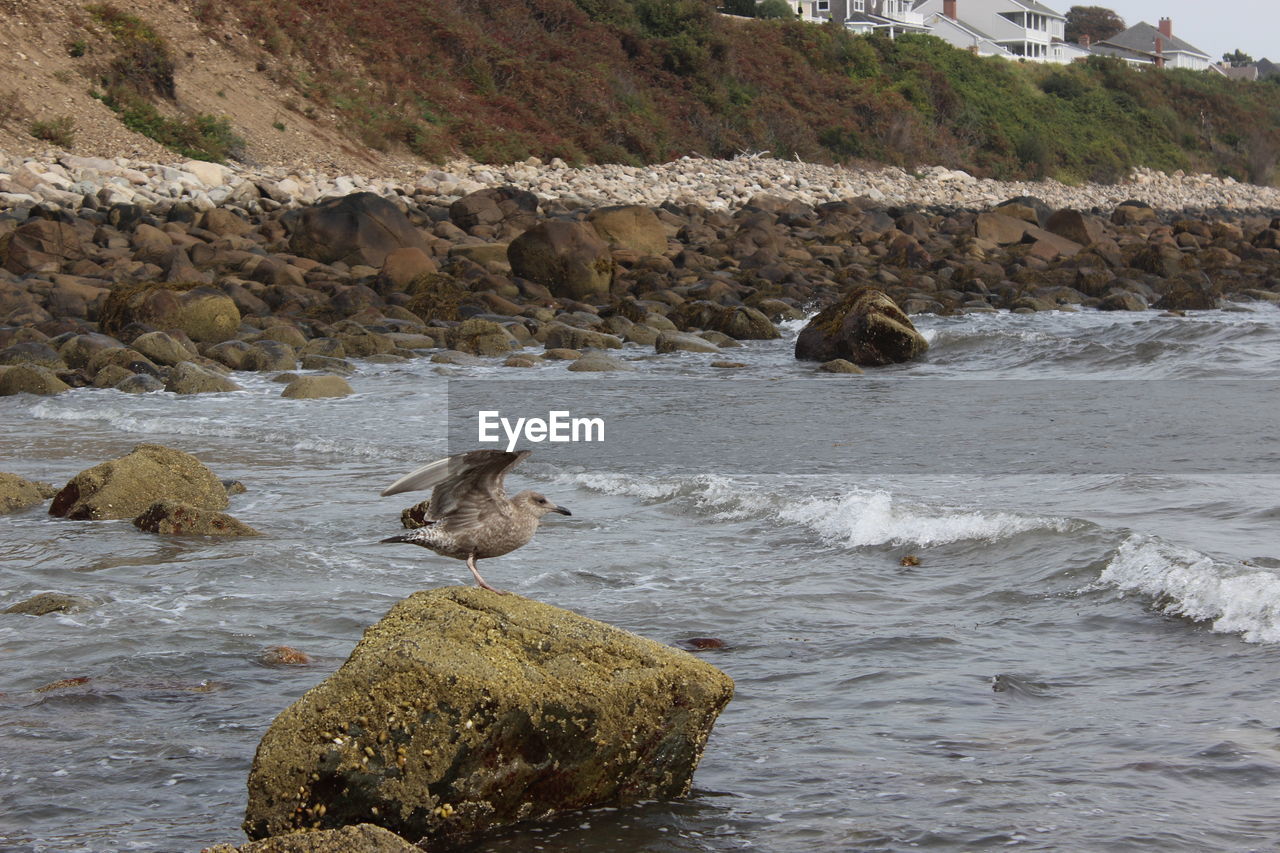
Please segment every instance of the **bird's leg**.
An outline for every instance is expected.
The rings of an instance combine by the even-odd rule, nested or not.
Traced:
[[[499,594],[507,594],[506,591],[501,590],[491,586],[481,577],[476,564],[476,559],[474,554],[470,554],[467,559],[467,565],[475,578],[479,586],[483,588]]]

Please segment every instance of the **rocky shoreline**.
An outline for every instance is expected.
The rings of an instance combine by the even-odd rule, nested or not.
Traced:
[[[616,166],[570,169],[557,161],[496,167],[463,164],[390,180],[239,169],[195,161],[172,166],[68,156],[9,163],[0,172],[0,363],[0,393],[49,393],[84,385],[187,393],[235,390],[231,370],[317,370],[334,377],[291,385],[286,396],[341,396],[349,358],[403,359],[426,354],[444,364],[496,356],[515,369],[546,359],[570,359],[578,372],[622,369],[607,351],[627,345],[715,353],[741,339],[778,337],[776,323],[837,302],[861,287],[881,291],[906,314],[986,311],[1212,309],[1229,299],[1280,302],[1280,191],[1210,178],[1136,173],[1129,184],[1072,188],[1055,183],[999,184],[944,170],[862,172],[752,157],[728,161],[685,159],[645,169]]]

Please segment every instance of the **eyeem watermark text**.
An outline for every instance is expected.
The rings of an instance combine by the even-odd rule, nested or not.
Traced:
[[[531,443],[551,442],[555,443],[578,442],[604,442],[604,419],[599,417],[591,418],[573,417],[568,410],[550,410],[546,418],[517,418],[514,422],[501,416],[499,410],[481,410],[477,413],[478,425],[478,442],[483,443],[500,443],[503,439],[498,430],[505,434],[508,452],[513,451],[521,437]]]

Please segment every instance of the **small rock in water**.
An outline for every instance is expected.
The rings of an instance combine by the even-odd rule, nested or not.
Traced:
[[[62,679],[50,683],[35,689],[36,693],[46,693],[83,685],[88,683],[91,679],[85,676]]]
[[[900,566],[907,567],[920,566],[920,560],[918,556],[909,554],[902,557],[899,562]]]
[[[46,592],[17,603],[5,609],[3,613],[21,614],[37,616],[46,615],[52,613],[71,613],[91,609],[95,603],[86,597],[58,593]]]
[[[257,657],[259,663],[269,666],[293,666],[310,664],[313,660],[310,656],[299,650],[289,646],[280,645],[267,647],[261,651]]]
[[[718,650],[728,648],[727,644],[722,639],[711,637],[694,637],[681,641],[681,645],[691,650]]]

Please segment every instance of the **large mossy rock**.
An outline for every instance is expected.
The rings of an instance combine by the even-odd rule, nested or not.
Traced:
[[[861,366],[878,366],[910,360],[927,351],[928,343],[894,301],[881,291],[866,287],[854,289],[843,299],[818,313],[797,337],[795,355],[797,359],[824,362],[842,358]]]
[[[390,253],[397,249],[411,247],[426,249],[423,238],[404,213],[395,204],[371,192],[360,192],[329,200],[304,210],[295,222],[290,240],[290,252],[327,264],[339,261],[352,265],[381,267]]]
[[[415,593],[370,627],[344,666],[278,716],[258,746],[250,776],[245,831],[256,839],[300,829],[375,822],[412,841],[464,842],[497,827],[592,806],[614,805],[686,795],[715,718],[732,696],[733,684],[727,675],[693,656],[571,612],[514,595],[501,595],[476,588],[453,587]]]
[[[50,515],[79,520],[123,519],[138,516],[157,501],[168,499],[210,510],[220,510],[229,506],[226,489],[218,478],[193,455],[156,444],[139,444],[126,456],[100,464],[79,473],[60,490],[54,498],[49,511]]]
[[[47,219],[34,219],[17,227],[8,240],[1,254],[4,268],[18,276],[34,272],[58,272],[64,263],[85,258],[85,253],[81,236],[72,224]]]
[[[99,317],[100,328],[108,334],[118,335],[133,323],[161,330],[179,330],[196,343],[218,343],[232,338],[238,333],[241,316],[234,299],[213,286],[196,283],[149,283],[116,286],[108,295]]]
[[[608,294],[614,275],[614,263],[609,245],[601,239],[593,228],[580,222],[560,220],[547,220],[529,229],[509,244],[507,254],[512,271],[517,275],[543,285],[556,297],[587,300]]]
[[[21,393],[27,393],[45,396],[54,395],[70,389],[53,371],[41,366],[32,364],[22,364],[16,366],[0,368],[0,396],[9,396]]]

